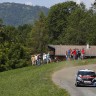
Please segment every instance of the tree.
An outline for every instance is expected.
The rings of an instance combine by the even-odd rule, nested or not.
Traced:
[[[87,37],[89,30],[88,32],[86,27],[85,27],[87,23],[87,20],[91,17],[89,13],[86,11],[88,10],[86,10],[80,6],[81,7],[77,6],[79,7],[77,8],[72,12],[68,18],[68,26],[67,26],[65,34],[61,34],[60,39],[62,40],[61,43],[66,44],[72,44],[83,45],[87,43]]]
[[[19,68],[23,67],[28,66],[29,58],[30,54],[28,53],[28,49],[27,45],[26,48],[23,43],[25,42],[20,42],[24,40],[26,43],[26,38],[24,38],[25,34],[25,33],[23,34],[22,32],[21,37],[23,38],[19,38],[20,31],[21,33],[22,31],[23,30],[19,31],[17,30],[19,29],[12,26],[1,26],[0,29],[2,29],[0,33],[0,72],[3,71],[13,69]],[[22,29],[26,28],[24,29],[30,29],[25,27]],[[29,31],[27,30],[26,30],[27,32]],[[26,36],[27,38],[27,33]]]
[[[44,12],[41,12],[39,18],[39,20],[35,22],[35,23],[30,34],[29,33],[30,37],[29,43],[32,43],[29,45],[31,45],[34,51],[31,53],[41,53],[46,51],[46,46],[48,43],[48,36],[46,22],[46,18],[43,13]]]
[[[58,41],[59,36],[63,33],[65,32],[67,25],[68,21],[67,20],[70,15],[74,10],[75,8],[76,10],[77,6],[75,2],[69,1],[71,2],[60,3],[55,5],[50,8],[48,18],[48,22],[49,34],[51,42],[52,43],[56,42],[57,41]]]
[[[32,28],[32,25],[28,24],[25,24],[21,26],[18,26],[17,31],[18,40],[16,40],[20,43],[22,43],[22,44],[27,46],[27,41],[29,37],[28,38],[28,34],[31,32]]]
[[[15,27],[11,26],[4,26],[4,32],[7,36],[8,37],[7,41],[12,42],[16,42],[16,34],[17,32]]]
[[[86,33],[87,38],[86,38],[88,43],[92,45],[96,45],[96,14],[93,14],[87,21],[86,26],[85,24],[86,30],[88,33],[87,35]]]

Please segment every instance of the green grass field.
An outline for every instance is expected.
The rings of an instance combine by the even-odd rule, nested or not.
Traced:
[[[54,84],[51,79],[51,74],[55,71],[63,68],[80,65],[89,64],[96,64],[96,59],[92,59],[88,60],[84,60],[74,61],[69,61],[54,63],[47,64],[39,66],[32,66],[24,68],[13,70],[7,71],[0,73],[0,96],[69,96],[69,94],[65,91],[67,90],[64,90],[57,87],[59,86],[54,85]]]

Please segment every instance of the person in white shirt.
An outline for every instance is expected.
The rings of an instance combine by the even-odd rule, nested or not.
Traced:
[[[37,66],[38,59],[37,55],[35,55],[35,63]]]
[[[45,65],[46,61],[46,54],[44,52],[43,57],[43,62]]]

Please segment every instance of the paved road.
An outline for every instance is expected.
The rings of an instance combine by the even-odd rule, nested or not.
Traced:
[[[70,94],[72,96],[96,96],[96,87],[75,87],[75,76],[77,75],[75,75],[78,70],[81,69],[91,69],[95,71],[96,71],[96,64],[90,64],[92,65],[81,66],[66,68],[65,70],[65,68],[61,70],[56,72],[52,75],[52,79],[54,83],[58,85],[62,88],[66,89]]]

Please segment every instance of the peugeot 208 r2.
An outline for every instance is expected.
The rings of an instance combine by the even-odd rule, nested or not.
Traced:
[[[85,69],[83,70],[79,70],[76,75],[76,81],[75,85],[78,86],[83,86],[88,85],[86,86],[91,85],[96,86],[96,73],[92,70]]]

